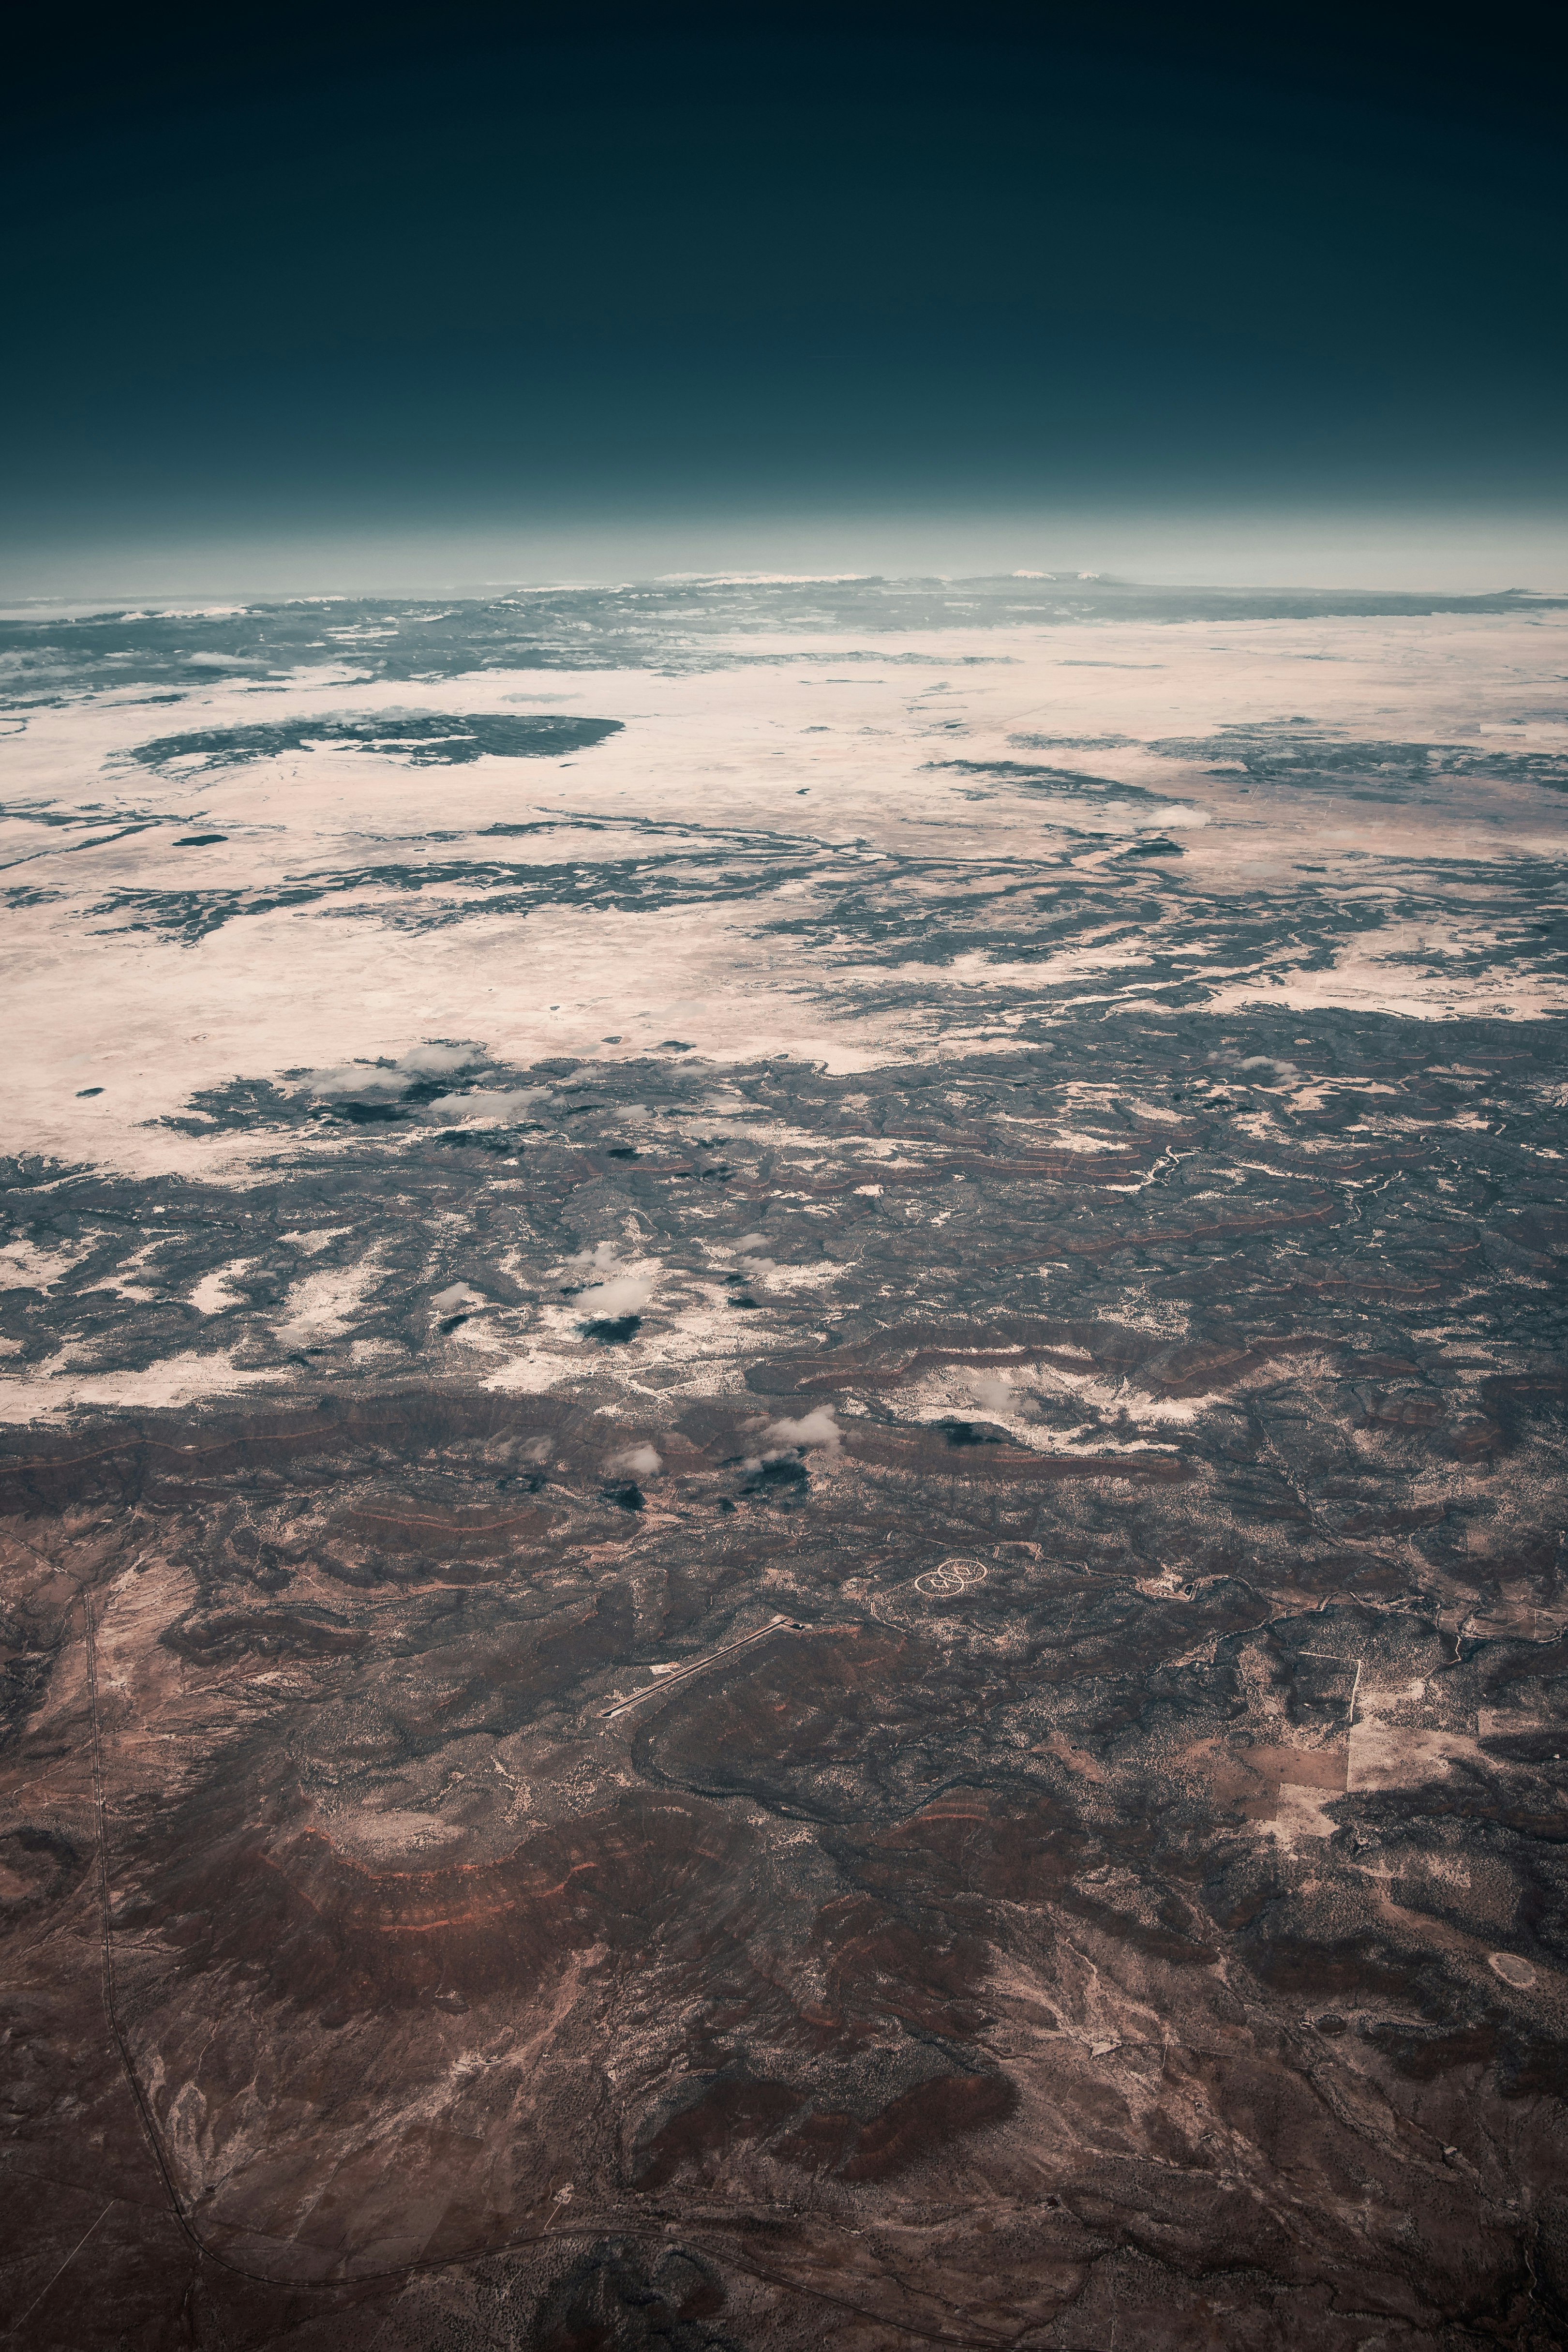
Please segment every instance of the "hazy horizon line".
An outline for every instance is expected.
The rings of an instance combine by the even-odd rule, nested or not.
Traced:
[[[655,584],[917,579],[1076,578],[1159,588],[1560,596],[1568,587],[1568,515],[1552,509],[1312,506],[1250,510],[1146,507],[1135,512],[1088,509],[630,514],[618,519],[370,527],[107,533],[96,543],[16,543],[0,554],[0,593],[8,605],[58,606],[152,601],[444,595],[469,598],[514,591]]]

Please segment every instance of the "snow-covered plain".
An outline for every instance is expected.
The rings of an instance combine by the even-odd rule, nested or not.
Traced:
[[[879,633],[754,632],[704,641],[715,667],[485,668],[396,687],[336,665],[267,679],[214,673],[151,709],[127,677],[18,712],[5,744],[9,1146],[133,1171],[235,1170],[266,1139],[179,1135],[155,1123],[214,1085],[401,1055],[424,1042],[475,1043],[498,1063],[640,1056],[672,1036],[720,1062],[791,1051],[841,1070],[941,1049],[955,1023],[978,1032],[1030,1011],[1170,995],[1227,1013],[1257,999],[1443,1014],[1561,1008],[1568,981],[1534,964],[1520,929],[1568,848],[1568,803],[1537,780],[1552,762],[1568,774],[1567,614],[1532,608],[1425,616],[1029,624]],[[395,746],[398,718],[547,713],[618,720],[621,731],[565,756],[413,765]],[[190,754],[143,766],[132,756],[151,740],[315,717],[382,719],[389,749],[331,741],[229,764]],[[1057,898],[1020,921],[1019,885],[1058,890],[1163,837],[1183,855],[1124,866],[1128,908],[1063,924]],[[1006,895],[998,945],[932,958],[920,917],[926,898]],[[862,961],[845,899],[870,893],[895,914],[909,956]],[[1235,922],[1263,904],[1269,937],[1239,947]],[[1277,769],[1265,779],[1242,763],[1261,749]],[[1437,755],[1413,783],[1410,747]]]
[[[876,583],[746,583],[503,599],[489,606],[333,605],[13,617],[5,642],[6,1147],[47,1183],[78,1170],[142,1184],[269,1185],[363,1147],[365,1129],[321,1113],[355,1103],[367,1121],[413,1086],[476,1141],[500,1122],[567,1117],[551,1086],[678,1059],[712,1078],[707,1124],[747,1111],[724,1077],[785,1055],[838,1076],[1008,1052],[1111,1015],[1233,1024],[1253,1013],[1534,1021],[1568,1006],[1568,972],[1552,940],[1568,848],[1568,611],[1544,599],[1137,599],[1031,579],[895,593]],[[350,1334],[372,1264],[337,1256],[285,1286],[275,1318],[279,1339],[319,1348]],[[1322,1077],[1303,1062],[1270,1070],[1276,1099],[1307,1101]],[[215,1327],[235,1297],[220,1265],[190,1296]],[[465,1348],[503,1349],[505,1307],[470,1323]],[[538,1362],[500,1376],[535,1385]],[[644,1108],[616,1105],[631,1135]]]

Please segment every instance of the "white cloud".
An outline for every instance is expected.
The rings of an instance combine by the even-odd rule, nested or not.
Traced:
[[[566,1265],[592,1271],[606,1278],[623,1270],[620,1265],[615,1244],[607,1239],[597,1244],[592,1249],[577,1252],[565,1261]]]
[[[1003,1374],[976,1376],[969,1383],[970,1391],[977,1403],[989,1411],[1009,1415],[1018,1409],[1010,1381]]]
[[[516,1443],[508,1447],[502,1447],[503,1454],[542,1466],[549,1461],[553,1449],[553,1442],[549,1435],[542,1433],[532,1438]]]
[[[432,1305],[442,1314],[449,1314],[459,1308],[481,1307],[490,1304],[483,1295],[459,1280],[432,1297]]]
[[[580,1251],[567,1262],[568,1266],[580,1268],[600,1277],[579,1293],[575,1303],[578,1315],[584,1320],[612,1320],[642,1313],[653,1294],[655,1280],[626,1271],[618,1261],[616,1244],[608,1240],[598,1243],[591,1251]],[[655,1262],[653,1276],[659,1271]]]
[[[474,1047],[456,1048],[426,1045],[409,1049],[391,1067],[363,1063],[343,1065],[314,1071],[308,1082],[310,1093],[319,1097],[367,1093],[374,1091],[402,1091],[413,1078],[455,1074],[480,1057]]]
[[[473,1046],[455,1047],[430,1045],[413,1047],[400,1058],[399,1067],[413,1076],[437,1076],[460,1071],[480,1056]]]
[[[798,1448],[822,1446],[836,1450],[841,1443],[842,1434],[836,1423],[834,1408],[824,1405],[798,1419],[782,1418],[770,1423],[766,1432],[767,1438],[777,1445]]]
[[[612,1320],[641,1313],[650,1299],[653,1286],[651,1281],[632,1276],[620,1276],[583,1290],[576,1301],[578,1312],[586,1320]]]
[[[663,1459],[652,1444],[646,1443],[626,1448],[608,1457],[605,1466],[609,1471],[627,1473],[638,1477],[656,1476],[664,1467]]]
[[[539,1103],[553,1099],[553,1090],[546,1086],[523,1088],[455,1093],[435,1097],[429,1106],[434,1115],[466,1120],[508,1121]]]
[[[364,1065],[350,1065],[314,1072],[309,1081],[309,1092],[319,1097],[361,1094],[378,1091],[401,1091],[405,1082],[398,1071]]]

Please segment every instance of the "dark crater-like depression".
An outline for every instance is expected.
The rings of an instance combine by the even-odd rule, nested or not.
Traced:
[[[593,747],[622,729],[618,720],[549,715],[401,713],[393,711],[358,717],[311,715],[292,719],[203,730],[157,739],[135,747],[128,755],[141,765],[162,770],[181,762],[183,773],[199,772],[320,749],[363,749],[414,765],[464,764],[484,757],[551,757]]]

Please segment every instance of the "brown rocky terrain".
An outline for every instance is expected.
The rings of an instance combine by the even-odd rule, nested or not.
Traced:
[[[1063,1066],[994,1056],[921,1135],[904,1133],[911,1079],[742,1073],[733,1087],[800,1140],[695,1153],[560,1147],[544,1129],[480,1173],[369,1137],[266,1213],[346,1225],[344,1248],[460,1219],[462,1278],[555,1350],[548,1388],[486,1385],[433,1328],[423,1373],[367,1376],[327,1342],[268,1402],[113,1413],[8,1438],[4,1454],[5,2279],[19,2340],[34,2347],[1340,2347],[1551,2346],[1568,2324],[1565,1646],[1556,1199],[1546,1158],[1501,1164],[1539,1066],[1524,1056],[1489,1123],[1321,1136],[1276,1096],[1263,1134],[1235,1076],[1156,1147],[1108,1108],[1095,1151],[988,1149]],[[547,1263],[612,1235],[698,1286],[605,1323]],[[22,1229],[149,1222],[150,1202],[24,1171],[10,1206]],[[201,1264],[216,1212],[173,1187],[159,1246]],[[58,1328],[91,1297],[80,1286],[14,1306]],[[1361,1032],[1336,1051],[1401,1070],[1398,1038]],[[500,1274],[500,1232],[538,1234],[532,1273]],[[673,1179],[732,1169],[696,1219]],[[1145,1101],[1160,1079],[1124,1038],[1121,1084]]]

